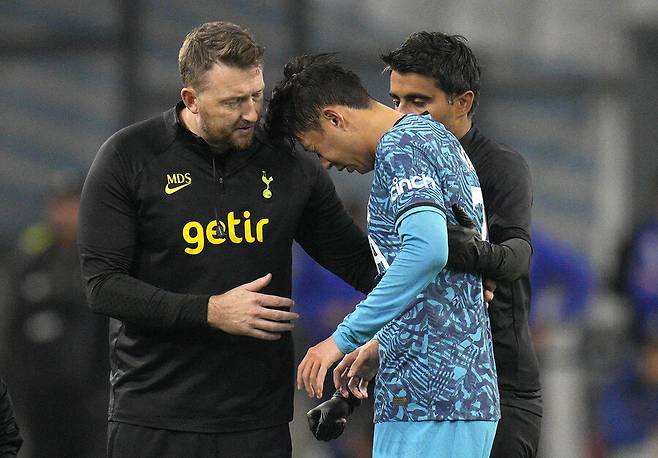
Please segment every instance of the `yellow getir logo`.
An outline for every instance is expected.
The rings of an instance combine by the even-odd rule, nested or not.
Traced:
[[[192,180],[189,172],[187,173],[181,173],[167,174],[166,178],[167,182],[165,186],[165,193],[169,195],[174,193],[188,186],[192,183]]]
[[[236,214],[232,211],[227,214],[226,223],[219,221],[219,224],[225,237],[218,237],[217,232],[218,221],[212,220],[204,226],[199,221],[191,221],[186,223],[182,229],[183,240],[191,245],[183,250],[190,255],[197,255],[203,251],[207,242],[213,245],[220,245],[226,242],[237,244],[246,243],[262,243],[264,239],[264,228],[269,222],[269,218],[264,218],[259,220],[254,224],[251,219],[251,215],[250,211],[244,211],[242,214],[243,219],[236,218]]]

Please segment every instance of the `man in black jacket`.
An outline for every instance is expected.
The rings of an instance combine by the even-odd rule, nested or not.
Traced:
[[[220,21],[202,25],[188,34],[180,50],[179,65],[183,87],[178,105],[156,117],[120,130],[101,147],[86,179],[81,202],[79,241],[82,267],[90,308],[110,317],[111,358],[108,455],[112,457],[248,456],[290,457],[291,447],[288,423],[292,418],[293,374],[292,322],[298,315],[290,310],[292,240],[296,240],[315,260],[364,293],[372,287],[375,271],[366,238],[345,211],[328,176],[317,161],[272,143],[258,125],[263,103],[262,48],[241,27]]]
[[[0,458],[7,458],[16,456],[21,446],[23,441],[20,434],[19,429],[16,423],[11,400],[4,380],[0,377]]]
[[[525,160],[519,153],[490,140],[473,124],[472,117],[479,101],[480,69],[476,58],[462,37],[435,32],[419,32],[410,35],[401,46],[382,57],[390,74],[390,94],[397,110],[406,113],[429,113],[456,136],[476,169],[481,184],[489,232],[489,241],[482,241],[475,230],[462,226],[449,226],[449,266],[454,269],[481,273],[483,277],[497,281],[496,297],[488,303],[492,330],[502,417],[499,423],[491,455],[497,458],[536,457],[539,440],[542,408],[538,363],[529,332],[528,317],[530,303],[529,267],[532,252],[530,232],[532,192],[530,172]],[[367,380],[374,376],[372,361],[377,359],[375,340],[374,345],[369,344],[347,356],[334,371],[334,379],[338,385],[345,379],[347,366],[351,366],[352,386],[357,397],[362,397]],[[309,413],[316,419],[322,411],[325,418],[336,419],[334,411],[349,412],[346,403],[340,399],[333,399]],[[345,423],[323,425],[328,431],[326,438],[337,436]]]

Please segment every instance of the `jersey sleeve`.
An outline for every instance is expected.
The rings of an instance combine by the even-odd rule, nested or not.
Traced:
[[[445,265],[448,253],[446,216],[435,207],[430,205],[418,205],[401,220],[399,229],[401,247],[394,260],[372,292],[340,323],[332,336],[338,347],[344,353],[349,353],[370,339],[389,322],[403,313],[415,297],[432,281]]]
[[[207,307],[209,296],[173,293],[156,287],[131,276],[135,253],[138,248],[137,227],[137,207],[132,179],[135,174],[128,162],[108,140],[100,149],[90,169],[83,188],[79,216],[78,240],[83,280],[90,308],[95,312],[121,320],[154,327],[185,328],[194,328],[207,325]]]
[[[395,216],[395,226],[396,230],[408,212],[419,206],[432,206],[436,208],[442,213],[446,213],[440,175],[436,162],[437,158],[432,158],[428,152],[420,145],[413,141],[409,134],[402,134],[399,138],[385,139],[382,144],[381,157],[378,162],[376,174],[381,186],[388,189],[392,212]]]
[[[322,266],[335,274],[358,290],[364,293],[371,291],[377,274],[377,270],[371,255],[368,241],[366,236],[347,212],[339,198],[329,175],[319,164],[314,164],[312,169],[313,179],[313,186],[310,197],[302,216],[295,238],[305,251],[317,262]]]

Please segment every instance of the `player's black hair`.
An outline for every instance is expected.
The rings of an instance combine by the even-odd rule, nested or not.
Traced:
[[[357,75],[340,64],[334,52],[296,57],[286,64],[283,71],[285,77],[278,82],[273,90],[265,120],[265,127],[273,141],[294,143],[296,136],[304,132],[320,128],[320,116],[323,108],[332,105],[341,105],[353,108],[367,108],[370,104],[370,96]]]
[[[479,102],[480,88],[480,68],[476,57],[468,45],[465,38],[459,35],[447,35],[440,32],[434,32],[420,31],[412,34],[396,49],[387,54],[382,55],[381,59],[387,65],[384,71],[395,71],[402,74],[409,73],[415,73],[434,78],[436,86],[447,94],[451,99],[469,90],[475,94],[473,104],[469,112],[469,117],[473,114]]]

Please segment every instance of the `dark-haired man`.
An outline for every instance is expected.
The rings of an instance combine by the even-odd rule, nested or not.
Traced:
[[[490,242],[481,240],[474,230],[458,225],[449,226],[449,253],[448,266],[461,271],[476,272],[497,282],[496,296],[489,308],[501,401],[501,419],[498,426],[491,457],[536,457],[539,439],[542,410],[538,365],[528,328],[528,318],[530,294],[528,274],[531,254],[530,224],[532,197],[531,178],[527,164],[520,154],[489,139],[473,124],[472,117],[479,102],[480,70],[476,57],[461,36],[452,36],[437,32],[418,32],[409,36],[401,46],[382,57],[390,74],[390,94],[397,110],[404,113],[429,113],[457,137],[474,165],[481,183],[488,223]],[[354,376],[372,377],[372,371],[368,369],[367,358],[377,358],[376,344],[365,347],[362,355],[350,355],[336,369],[336,377],[350,365]]]
[[[316,161],[272,143],[258,127],[263,101],[263,50],[247,31],[231,23],[211,22],[194,29],[186,36],[178,58],[183,87],[178,105],[156,117],[125,128],[111,137],[100,149],[89,172],[82,195],[79,240],[83,274],[91,309],[110,317],[111,362],[108,453],[109,457],[289,457],[292,453],[288,422],[292,420],[293,377],[292,321],[299,316],[290,310],[292,244],[294,239],[320,263],[363,292],[370,290],[375,274],[374,264],[368,261],[368,241],[344,209],[327,174]]]
[[[297,381],[312,396],[321,397],[327,369],[344,354],[351,352],[377,335],[381,357],[375,395],[375,427],[373,454],[374,458],[432,456],[483,458],[489,457],[499,413],[498,396],[490,331],[483,295],[481,276],[444,268],[448,253],[447,223],[458,223],[451,209],[458,204],[472,221],[475,230],[486,232],[481,193],[475,170],[455,137],[428,115],[404,115],[370,98],[357,76],[335,62],[331,54],[299,57],[285,66],[283,79],[274,89],[267,118],[267,125],[273,137],[300,142],[306,150],[317,154],[325,165],[362,173],[375,169],[368,207],[368,232],[371,249],[381,277],[376,287],[343,321],[329,338],[309,349],[298,368]]]

